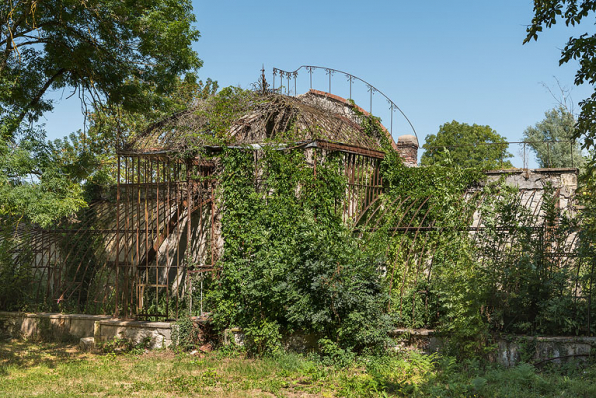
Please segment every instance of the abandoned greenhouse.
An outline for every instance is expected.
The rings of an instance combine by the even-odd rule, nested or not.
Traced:
[[[282,95],[279,91],[226,89],[216,95],[196,102],[193,107],[161,121],[127,140],[118,150],[114,171],[116,184],[102,190],[88,208],[48,229],[21,223],[13,233],[17,243],[10,256],[15,270],[26,270],[23,278],[28,309],[109,315],[122,319],[167,321],[204,313],[204,294],[218,284],[229,290],[209,296],[224,308],[253,308],[264,303],[258,296],[264,289],[285,290],[293,277],[306,287],[280,305],[274,298],[272,313],[288,312],[338,283],[340,274],[347,272],[346,281],[363,279],[345,292],[334,292],[322,305],[332,308],[293,322],[291,328],[316,329],[317,322],[331,324],[330,317],[352,316],[356,303],[341,304],[350,309],[340,315],[335,298],[356,296],[363,290],[380,299],[371,315],[380,319],[390,314],[394,326],[433,327],[450,315],[444,309],[456,304],[486,317],[493,327],[521,332],[530,326],[557,329],[540,306],[562,297],[579,321],[567,333],[591,334],[592,257],[576,216],[579,210],[575,199],[576,169],[508,170],[479,175],[416,167],[418,146],[416,135],[401,135],[396,142],[380,121],[347,99],[313,89],[299,96]],[[326,225],[318,233],[333,235],[324,242],[347,241],[336,248],[300,246],[308,235],[315,246],[318,236],[307,234],[319,224]],[[310,276],[304,262],[318,261],[318,255],[329,269],[325,277]],[[250,284],[254,296],[239,305],[229,298]],[[533,284],[539,295],[523,302],[524,283]],[[469,298],[454,290],[473,287],[484,291]],[[281,255],[294,265],[274,271]],[[246,272],[258,262],[260,274],[251,279]],[[227,267],[240,270],[232,284]],[[293,216],[308,219],[295,230]],[[305,260],[300,256],[312,249],[321,251]],[[358,279],[346,270],[351,267],[358,268]],[[557,286],[550,292],[543,287],[552,282]],[[524,315],[515,314],[520,307],[527,306]],[[285,238],[284,246],[270,243]],[[353,254],[341,264],[346,251]]]

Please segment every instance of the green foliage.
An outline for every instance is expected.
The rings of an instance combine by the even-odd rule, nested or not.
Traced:
[[[480,168],[484,170],[503,168],[512,168],[511,164],[507,159],[513,156],[507,151],[508,146],[504,137],[500,135],[488,126],[470,125],[453,121],[440,126],[438,134],[427,135],[424,146],[425,151],[421,159],[421,165],[441,164],[467,168]]]
[[[453,351],[460,355],[483,354],[488,342],[488,325],[482,311],[484,296],[480,263],[476,260],[475,247],[467,231],[472,222],[472,216],[477,207],[477,198],[466,199],[466,192],[486,177],[479,169],[454,168],[436,164],[421,168],[409,168],[403,165],[397,154],[389,152],[381,165],[385,189],[379,207],[396,209],[392,213],[387,212],[375,223],[381,227],[367,236],[369,244],[388,247],[387,266],[387,276],[391,298],[391,311],[397,315],[399,324],[406,327],[434,327],[450,334]],[[412,227],[412,232],[395,233],[392,228],[399,225]],[[416,228],[429,226],[434,227],[421,238]],[[421,266],[430,263],[430,268]]]
[[[179,348],[183,350],[187,350],[194,347],[196,345],[198,338],[198,334],[194,324],[191,318],[187,317],[181,317],[176,323],[176,327],[172,333],[172,341],[174,349]]]
[[[126,143],[132,141],[138,135],[143,133],[152,125],[160,122],[172,115],[185,110],[194,105],[196,101],[209,98],[215,94],[219,87],[217,82],[209,79],[204,82],[196,79],[194,75],[187,74],[183,79],[177,78],[171,91],[168,95],[161,98],[160,102],[139,112],[127,110],[124,106],[117,104],[96,104],[95,110],[88,115],[90,125],[85,137],[81,137],[80,142],[88,152],[95,155],[98,163],[102,164],[104,169],[110,167],[113,175],[115,151],[120,148]]]
[[[560,20],[568,26],[577,26],[587,18],[592,19],[596,10],[596,1],[592,0],[534,0],[534,15],[531,23],[527,28],[527,35],[524,40],[524,44],[538,39],[538,35],[545,28],[550,28]],[[570,62],[578,62],[579,67],[575,75],[575,85],[581,85],[585,83],[594,84],[596,80],[596,66],[593,48],[596,41],[596,34],[586,32],[576,37],[570,37],[565,46],[561,51],[560,65]],[[584,135],[583,147],[588,148],[593,147],[596,136],[596,90],[591,96],[580,102],[581,112],[578,118],[577,129],[574,134],[575,139]]]
[[[162,95],[170,93],[175,85],[177,77],[201,66],[201,62],[191,47],[191,43],[199,38],[199,33],[192,25],[195,21],[190,1],[151,1],[128,3],[101,0],[83,1],[77,0],[71,1],[55,0],[41,2],[26,0],[15,2],[3,2],[0,6],[0,74],[2,78],[0,94],[0,119],[5,127],[3,138],[12,137],[24,119],[34,122],[45,112],[53,108],[52,101],[44,97],[48,90],[71,88],[79,92],[82,98],[88,97],[94,103],[107,99],[110,103],[122,105],[128,110],[143,110],[162,100]]]
[[[215,308],[214,321],[222,328],[230,326],[242,327],[246,333],[251,349],[257,352],[276,351],[282,334],[296,330],[305,333],[313,333],[336,343],[339,348],[351,351],[361,351],[367,347],[380,348],[385,342],[390,322],[382,307],[387,301],[378,269],[379,265],[376,257],[361,250],[356,239],[350,234],[335,207],[342,199],[345,189],[345,179],[339,172],[339,159],[328,157],[314,169],[307,165],[303,151],[284,152],[268,149],[259,160],[257,178],[252,152],[239,150],[227,150],[222,158],[224,171],[221,180],[223,215],[224,258],[220,263],[219,280],[210,296]]]
[[[583,261],[590,261],[590,257],[580,251],[582,243],[570,243],[570,238],[578,231],[579,219],[570,219],[558,206],[558,196],[552,186],[547,185],[544,190],[540,208],[535,210],[529,208],[516,189],[501,187],[496,191],[489,191],[490,199],[484,202],[480,213],[486,227],[477,237],[484,243],[481,247],[480,257],[483,262],[483,278],[488,284],[485,310],[493,329],[514,333],[563,334],[574,335],[585,332],[588,309],[586,300],[577,300],[574,296],[576,289],[586,289],[591,273]],[[541,215],[540,219],[536,218],[535,212]],[[561,253],[570,253],[565,258]]]
[[[48,144],[43,141],[43,135],[37,131],[28,131],[18,142],[0,141],[0,216],[6,220],[25,217],[29,220],[43,226],[47,226],[56,219],[70,214],[86,205],[83,196],[83,189],[81,185],[80,175],[72,172],[84,166],[87,159],[78,156],[68,157],[63,156],[63,146]]]
[[[406,168],[397,153],[389,150],[381,165],[385,191],[350,231],[335,209],[344,201],[346,185],[338,158],[329,155],[317,164],[316,172],[306,162],[319,154],[276,150],[272,147],[259,154],[256,164],[253,151],[227,150],[222,157],[222,224],[225,246],[219,276],[209,296],[218,327],[242,327],[252,352],[279,352],[281,336],[297,331],[318,336],[318,348],[324,357],[341,363],[353,353],[383,346],[390,325],[436,328],[450,336],[448,351],[460,356],[489,354],[494,348],[491,333],[495,331],[534,333],[582,333],[587,302],[572,299],[570,284],[579,283],[586,289],[590,273],[574,274],[573,263],[561,265],[556,258],[547,254],[550,248],[561,250],[566,247],[566,237],[577,228],[557,207],[555,191],[547,186],[540,211],[544,221],[537,221],[533,210],[526,208],[518,191],[499,184],[478,185],[485,175],[478,169],[452,168],[437,164],[421,168]],[[483,221],[484,228],[471,235],[469,229],[476,211]],[[431,227],[421,239],[418,227]],[[368,126],[373,134],[376,128],[374,121]]]
[[[198,396],[205,397],[234,396],[271,396],[412,397],[526,397],[530,398],[555,397],[593,397],[596,392],[596,368],[593,363],[578,363],[542,369],[523,363],[508,369],[475,360],[458,361],[452,357],[413,353],[358,358],[342,368],[328,366],[321,362],[304,356],[284,353],[259,359],[240,357],[222,359],[218,352],[196,356],[183,353],[160,352],[140,355],[133,348],[130,355],[118,355],[113,352],[98,355],[73,351],[70,346],[54,344],[35,345],[30,343],[13,342],[0,345],[0,397],[47,396],[51,395],[72,396],[74,391],[79,391],[81,395],[107,395],[117,397],[140,396]]]
[[[27,245],[8,228],[2,228],[0,231],[0,281],[0,308],[5,311],[20,311],[26,309],[28,304],[31,303],[34,294],[32,282],[33,282],[33,271],[30,267],[32,256]],[[18,253],[19,259],[18,265],[15,265],[15,253]]]
[[[596,152],[591,151],[585,168],[579,179],[580,186],[577,197],[580,205],[584,207],[579,215],[580,219],[580,223],[582,227],[580,232],[581,236],[581,253],[592,258],[596,258],[596,247],[591,237],[596,237]]]
[[[207,99],[208,104],[207,111],[199,111],[202,116],[206,117],[208,121],[206,125],[205,130],[211,134],[214,139],[224,144],[230,139],[229,132],[231,125],[250,110],[254,108],[259,99],[258,94],[253,91],[242,89],[238,87],[229,86],[223,89],[215,95]]]
[[[149,349],[151,348],[151,337],[144,337],[139,343],[135,343],[129,339],[118,337],[114,337],[113,339],[99,344],[99,350],[107,355],[108,360],[112,360],[115,359],[115,354],[122,354],[126,353],[134,355],[141,355]]]
[[[524,141],[529,143],[530,148],[535,152],[540,167],[551,167],[555,168],[570,167],[583,168],[585,160],[582,155],[580,145],[574,139],[576,122],[572,113],[568,111],[565,107],[560,106],[545,113],[545,119],[538,123],[532,127],[528,127],[524,132]]]
[[[196,98],[216,91],[218,84],[209,80],[205,83],[197,82],[196,69],[202,65],[190,44],[200,36],[192,24],[195,20],[189,1],[150,1],[131,3],[116,1],[43,1],[24,0],[15,2],[3,2],[0,9],[0,217],[25,217],[31,222],[45,227],[54,221],[75,212],[86,205],[82,183],[104,185],[114,181],[115,165],[113,155],[123,140],[151,123],[185,107]],[[71,88],[80,98],[85,109],[91,104],[94,111],[89,117],[92,126],[88,132],[72,134],[70,138],[50,143],[45,142],[43,127],[36,124],[43,113],[53,109],[53,101],[46,96],[51,90]]]

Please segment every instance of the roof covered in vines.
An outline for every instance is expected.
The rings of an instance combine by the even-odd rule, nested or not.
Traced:
[[[270,143],[298,144],[320,140],[378,151],[382,151],[382,135],[386,136],[393,145],[392,137],[383,127],[378,134],[370,129],[365,128],[365,120],[369,117],[367,113],[354,104],[340,97],[314,90],[302,95],[294,97],[273,93],[262,94],[257,92],[231,88],[223,90],[214,96],[199,101],[192,107],[152,125],[147,129],[134,137],[122,148],[121,153],[136,154],[174,153],[191,152],[206,147],[239,146],[254,146]]]

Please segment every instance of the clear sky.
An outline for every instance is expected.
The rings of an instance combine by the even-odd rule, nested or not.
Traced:
[[[201,79],[212,78],[222,86],[235,85],[247,88],[258,79],[262,64],[271,83],[273,66],[290,72],[302,65],[317,65],[346,71],[368,82],[387,95],[404,111],[415,127],[422,145],[426,135],[436,133],[440,125],[453,120],[490,126],[510,141],[520,141],[525,128],[541,120],[546,111],[557,105],[542,83],[557,89],[555,77],[570,90],[575,104],[591,94],[591,87],[574,87],[573,82],[577,64],[558,66],[560,51],[569,37],[594,27],[586,25],[574,30],[561,24],[543,32],[538,41],[523,45],[526,26],[531,20],[533,3],[529,0],[482,0],[358,1],[304,0],[296,2],[261,0],[248,1],[210,0],[194,0],[193,5],[202,38],[193,46],[205,64],[199,71]],[[47,115],[46,125],[50,138],[60,137],[83,127],[77,100],[62,100],[53,115]],[[348,82],[336,74],[332,81],[332,92],[348,98]],[[376,94],[373,109],[388,127],[389,119],[386,103]],[[352,95],[358,104],[368,110],[370,101],[363,86]],[[327,91],[327,76],[321,71],[314,74],[314,88]],[[394,113],[394,136],[411,133]],[[303,70],[298,79],[298,93],[308,90],[308,76]]]

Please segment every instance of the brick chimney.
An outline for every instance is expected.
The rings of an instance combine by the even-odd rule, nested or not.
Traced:
[[[399,153],[405,165],[409,167],[417,167],[417,154],[419,146],[417,138],[413,135],[403,135],[399,137],[396,144],[398,153]]]

